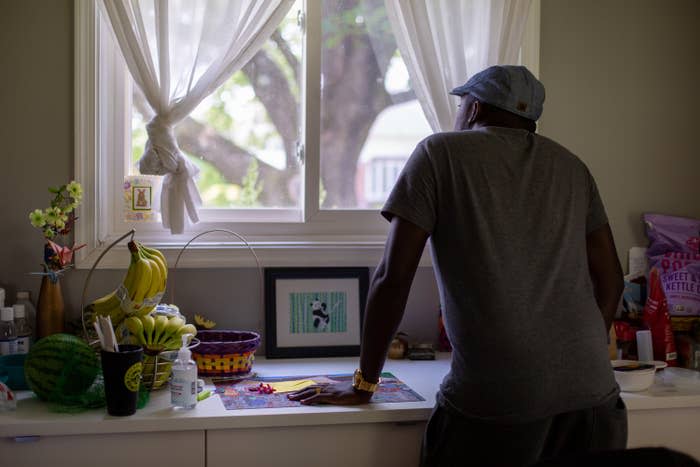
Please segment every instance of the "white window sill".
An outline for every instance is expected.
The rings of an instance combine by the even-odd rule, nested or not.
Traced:
[[[248,242],[257,256],[261,267],[297,267],[360,266],[375,267],[381,259],[384,251],[384,239],[361,241],[320,241]],[[191,243],[183,253],[184,244],[143,242],[163,252],[170,268],[175,267],[178,255],[182,252],[177,268],[211,268],[256,267],[255,259],[248,248],[240,243],[228,242],[204,242],[198,243]],[[95,267],[97,269],[125,269],[129,266],[130,255],[125,240],[108,251]],[[94,249],[76,261],[77,269],[91,269],[109,243]],[[419,266],[431,266],[427,246]]]

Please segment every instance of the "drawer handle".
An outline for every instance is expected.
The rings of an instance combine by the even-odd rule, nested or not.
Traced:
[[[37,442],[40,440],[40,436],[17,436],[19,437],[14,437],[14,441],[17,443],[30,443]]]
[[[394,425],[397,426],[413,426],[418,424],[422,422],[416,421],[400,421],[398,422],[394,422]]]

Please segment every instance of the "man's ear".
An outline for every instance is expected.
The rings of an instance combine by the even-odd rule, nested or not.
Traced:
[[[471,124],[476,122],[477,118],[480,114],[482,109],[479,101],[474,99],[467,112],[467,122]]]

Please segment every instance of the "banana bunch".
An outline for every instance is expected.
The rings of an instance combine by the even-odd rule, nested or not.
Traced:
[[[149,314],[159,302],[166,288],[168,269],[166,260],[162,253],[156,249],[150,248],[136,241],[129,241],[128,246],[131,256],[130,264],[122,283],[117,289],[98,299],[86,306],[85,312],[91,323],[98,316],[110,316],[112,323],[115,328],[128,316],[132,315],[143,316]]]
[[[125,325],[132,337],[133,342],[142,346],[147,351],[151,351],[174,350],[180,348],[182,341],[182,336],[186,334],[196,335],[197,330],[194,325],[185,323],[185,320],[177,316],[173,316],[169,317],[164,315],[147,315],[143,316],[134,316],[128,317],[125,321]]]

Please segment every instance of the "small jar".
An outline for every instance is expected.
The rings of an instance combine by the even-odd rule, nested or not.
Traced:
[[[394,338],[391,343],[389,349],[388,354],[388,358],[393,359],[404,359],[408,348],[408,343],[405,338],[406,334],[400,331]]]

